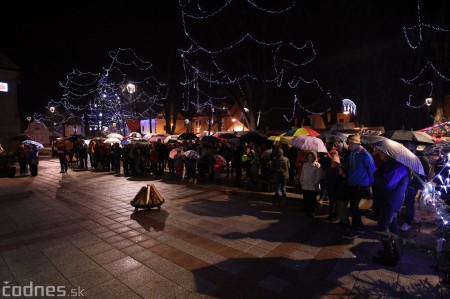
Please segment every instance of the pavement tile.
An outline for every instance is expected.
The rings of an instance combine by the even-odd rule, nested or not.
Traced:
[[[140,298],[140,296],[130,290],[130,288],[128,287],[119,280],[115,278],[106,281],[98,284],[91,288],[86,290],[84,293],[88,298],[96,299],[123,298]]]
[[[107,251],[103,252],[102,252],[96,255],[90,257],[94,260],[94,261],[101,265],[105,265],[119,260],[127,256],[127,255],[118,249],[114,248],[111,249]]]
[[[115,276],[118,276],[142,265],[141,263],[132,258],[128,256],[125,256],[125,257],[118,260],[105,265],[103,267]]]
[[[76,276],[74,276],[68,279],[71,284],[75,286],[80,286],[81,288],[88,289],[96,286],[106,281],[110,280],[114,277],[104,269],[100,267],[97,267]]]
[[[119,249],[121,249],[130,246],[134,244],[135,243],[129,240],[124,238],[118,241],[112,242],[111,245]]]
[[[134,244],[127,247],[122,248],[121,251],[130,256],[144,250],[146,250],[145,248],[137,244]]]
[[[76,258],[78,259],[74,259],[67,263],[61,264],[56,266],[59,271],[67,278],[69,278],[80,274],[90,270],[96,268],[98,265],[90,259],[88,258]]]
[[[103,252],[107,251],[113,248],[113,246],[106,242],[102,241],[99,242],[79,248],[87,255],[90,256],[96,255]]]

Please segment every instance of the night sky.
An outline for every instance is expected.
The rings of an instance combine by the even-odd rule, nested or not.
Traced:
[[[153,63],[153,73],[176,90],[180,80],[181,66],[178,49],[188,47],[189,43],[183,32],[180,9],[176,0],[163,0],[137,4],[133,1],[105,5],[68,2],[52,5],[42,2],[8,1],[2,4],[2,14],[0,24],[3,29],[0,51],[20,67],[19,102],[22,118],[43,110],[48,100],[57,98],[62,94],[57,83],[75,68],[85,71],[99,72],[109,61],[108,52],[120,48],[133,48],[138,56]],[[419,129],[426,120],[426,108],[412,109],[406,106],[407,93],[399,77],[413,78],[423,66],[423,55],[409,48],[404,37],[402,27],[417,25],[417,1],[388,1],[326,0],[322,1],[296,1],[295,9],[289,14],[289,18],[271,27],[274,31],[282,34],[282,38],[293,35],[296,42],[313,41],[317,55],[313,64],[305,68],[305,77],[316,78],[327,91],[337,98],[354,98],[370,125],[381,125],[394,129],[401,127]],[[447,1],[422,1],[422,22],[450,29],[449,13],[450,7]],[[248,25],[258,27],[258,17],[248,16]],[[449,38],[450,34],[432,35],[433,39]],[[231,27],[235,19],[222,20]],[[442,68],[448,75],[450,62]],[[286,108],[291,104],[292,98],[286,101]],[[202,30],[197,28],[196,34],[202,34]],[[261,0],[252,3],[263,4]],[[417,117],[418,111],[422,118]]]

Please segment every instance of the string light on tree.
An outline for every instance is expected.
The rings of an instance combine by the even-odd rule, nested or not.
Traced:
[[[288,20],[283,15],[295,7],[297,1],[284,1],[261,5],[252,0],[244,1],[229,0],[221,3],[209,2],[200,8],[198,1],[178,1],[182,12],[182,23],[185,35],[192,44],[187,50],[179,50],[183,63],[184,81],[180,82],[185,88],[183,95],[183,108],[186,112],[192,104],[198,113],[203,110],[206,103],[215,107],[220,106],[220,99],[226,97],[235,101],[242,111],[242,116],[252,129],[256,129],[264,105],[273,105],[273,102],[263,101],[268,95],[262,91],[273,85],[281,88],[284,82],[292,89],[301,88],[300,84],[314,84],[322,92],[324,91],[316,79],[304,79],[300,74],[304,66],[310,64],[317,56],[312,41],[307,41],[299,47],[295,42],[282,40],[272,36],[283,36],[282,32],[276,33],[277,28],[271,28],[271,38],[263,39],[259,36],[269,36],[257,33],[256,26],[251,33],[247,27],[238,29],[234,28],[230,34],[231,26],[223,26],[223,19],[240,18],[249,11],[258,13],[267,20],[278,18],[282,21]],[[210,28],[216,28],[217,34],[210,37],[203,31],[190,29],[198,25]],[[250,113],[243,111],[243,105],[239,101],[247,101]],[[251,48],[255,55],[245,55]]]
[[[60,100],[50,100],[48,106],[59,107],[60,123],[64,123],[71,119],[75,119],[77,123],[86,124],[90,128],[108,128],[112,123],[122,121],[134,115],[144,118],[151,118],[160,112],[166,102],[168,93],[168,86],[155,78],[150,71],[152,64],[148,61],[139,58],[132,49],[120,49],[108,53],[111,61],[108,67],[104,67],[100,73],[85,72],[75,69],[66,76],[65,82],[60,82],[59,86],[64,90]],[[130,81],[140,86],[140,93],[133,95],[132,101],[121,101],[120,96],[124,96],[121,89]],[[36,118],[48,122],[47,115],[36,115]],[[126,74],[134,74],[132,78]]]
[[[410,93],[406,101],[406,105],[411,108],[418,109],[426,105],[423,101],[423,96],[431,97],[436,96],[435,92],[441,93],[442,81],[450,82],[450,78],[442,70],[446,70],[446,63],[447,59],[446,55],[440,55],[439,52],[444,52],[448,45],[446,44],[442,45],[444,51],[435,51],[439,45],[436,41],[444,41],[448,40],[447,36],[450,30],[440,27],[431,25],[423,22],[422,19],[421,1],[417,0],[416,4],[417,14],[417,24],[409,27],[403,27],[403,31],[405,39],[409,47],[415,50],[419,53],[418,57],[426,57],[424,65],[419,71],[417,75],[410,78],[401,78],[402,82],[414,88]],[[444,34],[443,38],[439,39],[437,34],[441,35]],[[415,42],[411,36],[415,36]],[[437,95],[438,98],[444,95]],[[435,86],[439,88],[435,91]],[[429,39],[425,38],[429,36]],[[436,67],[436,65],[441,67]]]

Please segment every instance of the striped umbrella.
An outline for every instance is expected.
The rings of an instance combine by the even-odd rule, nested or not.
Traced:
[[[289,136],[315,136],[313,137],[321,135],[316,131],[310,128],[305,128],[301,127],[303,128],[292,129],[285,133],[284,136],[284,137]]]

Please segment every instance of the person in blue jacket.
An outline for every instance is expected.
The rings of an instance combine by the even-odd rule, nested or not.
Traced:
[[[352,239],[358,237],[358,232],[362,233],[364,228],[359,207],[361,199],[366,195],[370,193],[370,188],[373,183],[373,177],[372,175],[376,168],[372,155],[361,145],[360,135],[357,134],[351,135],[347,138],[349,153],[347,160],[347,175],[348,189],[350,201],[350,208],[352,221],[351,225],[351,229],[343,238]]]
[[[383,245],[383,249],[378,251],[377,256],[373,257],[375,262],[391,266],[395,266],[400,259],[400,256],[397,239],[398,232],[397,215],[401,208],[404,202],[405,194],[409,181],[410,175],[410,171],[407,167],[393,159],[380,148],[374,148],[379,152],[380,162],[380,166],[374,173],[374,183],[379,189],[381,193],[379,206],[380,212],[378,217],[377,228],[381,235],[381,240]]]

